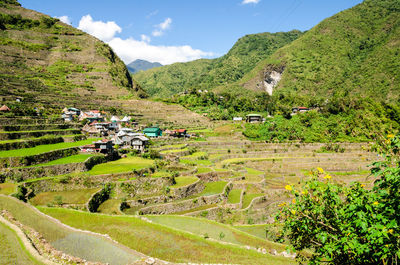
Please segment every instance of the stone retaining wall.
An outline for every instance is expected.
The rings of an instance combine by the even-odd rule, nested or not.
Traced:
[[[78,134],[81,132],[78,128],[73,130],[69,130],[67,131],[63,130],[59,131],[60,130],[51,131],[53,130],[45,131],[40,131],[20,132],[12,132],[0,133],[0,140],[11,140],[15,139],[40,137],[46,135],[65,135],[66,133],[71,134]]]
[[[36,155],[21,157],[14,157],[0,158],[0,169],[2,169],[10,167],[20,167],[27,166],[44,163],[54,160],[73,155],[78,153],[79,149],[78,147],[72,147],[74,148],[69,148],[56,150]]]

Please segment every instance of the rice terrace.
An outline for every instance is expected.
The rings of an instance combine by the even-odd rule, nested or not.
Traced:
[[[113,265],[160,264],[371,264],[394,265],[400,262],[400,0],[360,0],[340,1],[330,4],[314,0],[281,1],[278,5],[265,0],[193,1],[184,5],[161,1],[50,1],[0,0],[0,264],[108,264]]]

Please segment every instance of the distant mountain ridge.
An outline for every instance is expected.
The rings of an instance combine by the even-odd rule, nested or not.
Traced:
[[[128,64],[127,65],[128,71],[133,74],[140,71],[144,71],[157,67],[159,67],[164,66],[160,63],[156,62],[153,63],[145,60],[138,59]]]

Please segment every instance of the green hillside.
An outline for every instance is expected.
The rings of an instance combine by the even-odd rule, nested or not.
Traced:
[[[167,66],[157,68],[135,74],[134,77],[149,94],[155,97],[168,97],[183,91],[193,89],[205,89],[209,90],[219,86],[223,86],[239,80],[247,73],[253,69],[257,63],[266,58],[278,49],[298,38],[303,33],[295,30],[290,32],[266,33],[247,35],[238,40],[229,52],[225,55],[219,58],[210,60],[202,59],[186,63],[177,63]]]
[[[27,103],[31,102],[55,105],[68,103],[73,104],[80,104],[79,99],[84,97],[92,102],[109,98],[115,98],[139,92],[139,88],[132,79],[125,65],[116,55],[109,46],[97,39],[56,19],[32,10],[25,9],[16,1],[9,0],[0,2],[0,91],[3,102],[14,101],[16,97],[20,97]]]
[[[400,2],[396,0],[365,0],[363,3],[335,15],[323,21],[297,40],[276,52],[269,58],[263,61],[247,76],[242,80],[247,88],[253,89],[269,76],[272,71],[283,71],[282,78],[273,93],[285,95],[287,102],[295,102],[310,106],[323,105],[329,97],[340,98],[351,96],[358,97],[371,97],[378,100],[390,100],[397,101],[400,95]]]

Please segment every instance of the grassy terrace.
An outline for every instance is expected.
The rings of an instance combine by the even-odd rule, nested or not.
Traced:
[[[128,247],[150,256],[173,262],[186,263],[190,262],[199,263],[223,263],[246,264],[295,264],[294,261],[285,258],[262,254],[255,251],[230,245],[225,245],[215,242],[207,240],[202,236],[194,235],[161,225],[147,222],[135,217],[121,216],[111,216],[88,213],[65,209],[55,208],[38,208],[43,212],[58,219],[65,224],[81,229],[107,234],[120,243]],[[272,243],[274,247],[280,245]]]
[[[282,161],[282,159],[287,158],[289,157],[286,157],[269,158],[261,157],[256,157],[252,158],[250,157],[246,157],[244,158],[234,158],[228,159],[221,161],[222,166],[223,165],[232,164],[238,164],[246,162],[263,161],[271,161],[273,160],[278,161]]]
[[[72,255],[83,258],[87,260],[119,265],[130,264],[137,260],[138,256],[118,246],[103,238],[85,233],[77,232],[63,226],[54,221],[47,218],[30,207],[26,204],[15,199],[3,196],[0,196],[0,209],[6,209],[20,222],[25,225],[31,227],[37,231],[50,243],[56,248]],[[86,247],[90,244],[90,248]]]
[[[0,186],[0,194],[9,195],[15,192],[16,186],[18,185],[11,183],[1,183]]]
[[[24,264],[28,265],[43,264],[36,260],[35,260],[33,256],[27,251],[21,240],[13,230],[4,224],[0,222],[0,258],[1,264]]]
[[[38,205],[57,204],[56,199],[57,196],[61,197],[61,201],[59,201],[63,204],[83,204],[87,203],[90,198],[93,194],[99,190],[98,188],[93,188],[95,189],[73,190],[54,192],[45,192],[37,194],[35,197],[30,200],[31,204],[35,205],[36,206]]]
[[[265,239],[266,237],[266,229],[267,225],[262,224],[260,225],[250,225],[234,226],[235,228],[247,233],[251,234],[260,238]]]
[[[203,191],[200,195],[201,196],[206,196],[218,194],[222,193],[224,188],[227,184],[227,182],[223,181],[219,181],[215,182],[210,182],[205,185],[205,189]]]
[[[27,148],[14,150],[4,151],[0,151],[0,158],[9,157],[21,157],[35,155],[52,151],[62,149],[82,146],[87,144],[91,144],[92,142],[97,140],[101,138],[92,138],[90,139],[74,142],[66,142],[54,144],[44,145],[39,145],[31,148]]]
[[[152,167],[154,164],[154,160],[131,156],[131,157],[124,158],[106,163],[97,165],[92,168],[88,173],[91,175],[96,175],[113,174],[131,172],[134,170],[140,170],[140,169]]]
[[[207,204],[198,207],[186,210],[173,213],[173,215],[182,215],[191,213],[201,211],[207,212],[205,211],[209,209],[212,208],[219,206],[217,205],[219,204]]]
[[[46,166],[59,165],[75,163],[80,163],[84,162],[89,158],[95,156],[92,154],[76,154],[78,155],[74,155],[51,161],[46,163],[29,166],[27,167],[37,167]]]
[[[256,193],[254,194],[246,194],[243,196],[242,209],[244,209],[248,207],[253,199],[259,197],[263,196],[265,194],[260,193]]]
[[[174,149],[161,151],[160,154],[169,154],[183,152],[190,151],[186,148],[182,149]]]
[[[172,188],[178,188],[183,187],[194,183],[199,180],[198,179],[198,178],[194,176],[180,176],[175,178],[176,184],[175,184],[169,187]]]
[[[235,204],[240,203],[240,198],[242,190],[240,189],[234,189],[230,191],[228,198],[228,203]]]
[[[221,241],[234,244],[246,246],[261,247],[268,249],[274,248],[279,251],[283,251],[284,247],[283,245],[256,238],[231,226],[202,218],[198,218],[185,216],[167,215],[150,215],[145,217],[155,223],[167,226],[176,229],[188,232],[201,236],[207,235],[210,238]],[[264,236],[265,234],[265,225],[263,225],[264,229]]]

